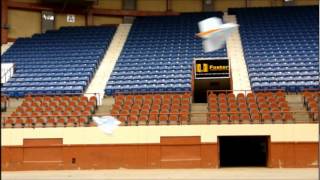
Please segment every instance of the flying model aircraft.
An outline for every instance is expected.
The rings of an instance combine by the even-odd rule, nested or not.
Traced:
[[[94,115],[93,119],[94,121],[103,132],[107,134],[111,135],[116,128],[118,128],[118,126],[122,123],[115,118],[111,116],[95,117]]]
[[[198,24],[200,32],[195,35],[203,39],[203,43],[202,41],[204,51],[207,52],[211,52],[219,49],[223,47],[225,43],[227,38],[231,35],[231,33],[235,31],[239,25],[237,24],[231,23],[227,23],[223,24],[221,19],[219,18],[213,17],[200,21]]]

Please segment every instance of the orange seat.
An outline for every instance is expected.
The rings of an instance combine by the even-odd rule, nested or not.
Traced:
[[[279,112],[274,112],[273,111],[272,116],[273,121],[279,122],[283,120],[282,114]]]
[[[251,120],[255,122],[260,122],[261,121],[261,117],[259,113],[251,113]]]
[[[209,115],[208,119],[210,123],[214,123],[215,124],[219,123],[219,118],[218,114],[209,114]]]
[[[243,122],[249,122],[250,121],[250,117],[249,113],[241,113],[240,116],[240,120]]]
[[[229,116],[226,114],[219,114],[219,118],[222,124],[224,121],[224,123],[229,122]]]
[[[176,114],[170,114],[169,117],[169,123],[172,124],[177,124],[178,123],[179,125],[179,116]]]
[[[139,116],[135,114],[131,114],[129,117],[128,125],[129,124],[137,124],[139,119],[138,117]]]

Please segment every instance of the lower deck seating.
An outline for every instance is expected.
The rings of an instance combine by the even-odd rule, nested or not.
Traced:
[[[312,120],[317,121],[319,120],[319,106],[320,100],[319,95],[320,97],[320,91],[316,91],[312,92],[308,91],[305,91],[304,93],[303,91],[304,103],[306,106],[310,116],[311,116]]]
[[[208,101],[208,112],[209,110],[208,121],[210,123],[218,124],[231,123],[282,123],[293,122],[294,120],[292,113],[290,113],[289,105],[285,98],[285,92],[280,92],[272,93],[271,91],[266,93],[249,93],[245,96],[243,93],[239,93],[236,97],[233,93],[226,94],[224,93],[214,94],[216,93],[209,94]]]
[[[185,124],[189,123],[190,119],[190,94],[186,93],[184,94],[156,94],[134,95],[119,95],[115,96],[115,103],[112,108],[111,114],[116,117],[122,122],[126,125],[134,125],[169,124]]]
[[[97,106],[97,100],[94,96],[89,99],[84,96],[27,96],[24,100],[10,116],[2,120],[3,127],[45,127],[68,126],[84,126],[89,124],[91,120],[93,112],[95,113]]]

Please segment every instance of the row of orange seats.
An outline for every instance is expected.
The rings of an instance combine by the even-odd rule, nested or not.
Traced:
[[[163,124],[171,122],[176,122],[173,124],[179,124],[182,122],[188,122],[190,118],[189,119],[190,107],[190,94],[157,94],[135,95],[125,95],[115,96],[115,103],[112,108],[111,114],[116,117],[127,125],[134,124],[140,124],[143,122],[145,122],[141,124],[150,124],[151,121],[154,124]]]
[[[262,113],[254,112],[256,113],[210,113],[208,117],[209,123],[280,123],[293,122],[294,120],[292,114],[288,112],[282,113],[277,112],[271,113],[266,112]]]
[[[137,114],[123,115],[119,115],[117,116],[118,120],[125,124],[126,125],[156,125],[181,124],[188,124],[190,121],[190,117],[189,113],[184,113],[186,114]]]
[[[69,125],[86,124],[90,120],[92,115],[95,111],[97,107],[96,98],[92,96],[88,101],[88,98],[83,96],[52,96],[54,97],[46,96],[27,96],[24,100],[20,106],[18,106],[14,112],[12,112],[10,116],[5,118],[2,122],[6,127],[28,127],[38,125],[45,125],[49,124],[50,126],[60,124],[65,125]],[[75,104],[70,103],[76,101],[79,100],[79,104],[73,103]],[[53,99],[59,99],[62,101],[56,101]],[[70,104],[63,103],[68,101]],[[49,102],[49,99],[54,100]]]
[[[290,111],[288,103],[285,98],[285,94],[282,92],[273,93],[269,92],[267,93],[250,93],[246,96],[241,93],[236,96],[232,93],[226,94],[210,94],[208,98],[208,109],[211,114],[208,117],[209,121],[219,122],[220,121],[249,121],[247,120],[254,121],[268,120],[273,121],[291,121],[294,119],[292,113],[287,111]]]

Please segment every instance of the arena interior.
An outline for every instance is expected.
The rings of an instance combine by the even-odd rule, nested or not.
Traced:
[[[207,168],[242,167],[294,168],[318,167],[319,81],[319,0],[1,0],[1,171],[49,170],[118,169]],[[194,35],[199,32],[198,22],[210,17],[220,17],[225,22],[238,23],[239,27],[228,39],[224,48],[208,53],[203,52],[202,40]],[[114,116],[122,123],[111,135],[104,133],[92,119],[96,116]]]

